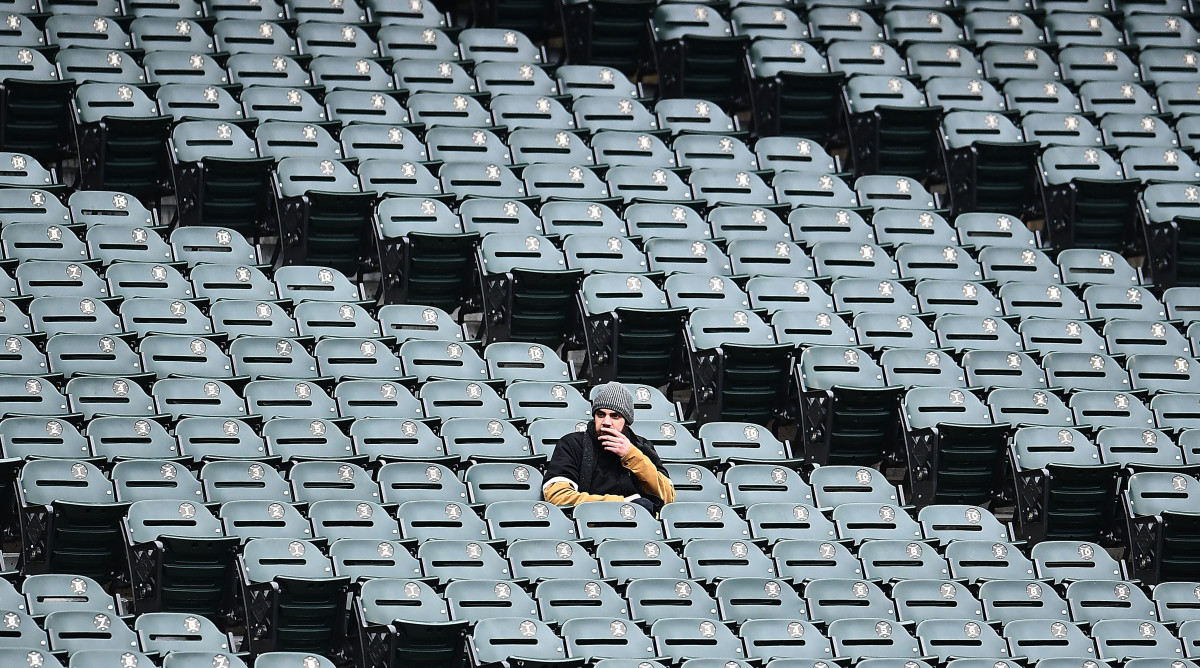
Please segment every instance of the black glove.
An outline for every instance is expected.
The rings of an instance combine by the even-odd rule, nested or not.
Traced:
[[[655,504],[650,499],[643,497],[632,499],[632,502],[645,508],[652,516],[656,516],[656,511]]]

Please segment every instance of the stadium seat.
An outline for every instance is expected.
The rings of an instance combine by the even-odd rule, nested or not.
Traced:
[[[1059,582],[1081,580],[1096,580],[1119,581],[1124,580],[1125,565],[1110,556],[1103,548],[1094,543],[1088,542],[1077,543],[1070,541],[1043,541],[1033,546],[1030,556],[1036,566],[1039,577]]]
[[[939,503],[971,503],[980,505],[989,501],[989,494],[994,490],[1009,426],[994,423],[983,404],[974,395],[960,390],[917,386],[906,393],[900,405],[910,470],[909,480],[915,501],[922,499]],[[913,473],[914,466],[922,474]],[[928,451],[927,459],[920,454]]]
[[[534,663],[552,661],[555,665],[572,668],[584,665],[582,659],[573,660],[565,659],[565,647],[562,639],[544,622],[534,619],[495,617],[478,622],[467,640],[467,648],[472,664],[478,666],[505,660],[514,654],[511,646],[520,642],[519,656]]]
[[[253,624],[258,630],[250,644],[266,649],[281,646],[304,651],[315,651],[328,645],[341,630],[338,619],[341,615],[343,597],[349,579],[333,577],[331,563],[314,545],[305,541],[282,539],[258,539],[247,543],[238,559],[239,589],[247,608],[245,612],[248,624]],[[263,609],[251,612],[249,602],[255,599],[262,600]]]
[[[1031,192],[1037,145],[1026,140],[1021,130],[1005,117],[990,111],[953,111],[942,118],[939,135],[946,171],[951,181],[951,200],[955,213],[974,211],[1026,210],[1033,202],[1026,193]]]
[[[554,539],[523,539],[510,543],[506,552],[514,578],[534,582],[546,579],[582,579],[598,577],[600,573],[599,565],[596,559],[590,555],[581,543]]]
[[[1003,625],[1020,619],[1056,619],[1064,621],[1070,621],[1067,602],[1052,588],[1043,583],[1018,580],[995,580],[982,583],[979,589],[979,598],[983,605],[988,620],[998,622]]]
[[[1146,471],[1130,475],[1123,497],[1123,502],[1131,561],[1132,573],[1152,583],[1177,580],[1183,577],[1194,557],[1188,546],[1195,529],[1191,516],[1189,500],[1195,489],[1195,479],[1189,476],[1163,471]]]
[[[612,579],[618,583],[629,583],[633,581],[648,578],[684,578],[687,573],[685,561],[667,544],[661,541],[646,541],[639,539],[609,539],[601,542],[596,549],[596,556],[600,563],[605,578]],[[636,601],[627,595],[631,605],[637,606]],[[716,614],[714,606],[711,614]],[[676,580],[671,580],[672,586]]]
[[[155,102],[139,89],[125,84],[83,84],[75,91],[74,120],[77,144],[92,151],[82,167],[82,185],[90,189],[109,189],[127,193],[146,202],[156,201],[165,189],[164,176],[170,173],[162,147],[167,137],[169,117],[160,116]]]
[[[596,661],[597,665],[620,665],[621,660],[629,660],[636,664],[649,663],[652,667],[656,662],[646,661],[655,656],[654,642],[640,627],[628,621],[626,617],[598,616],[579,616],[565,620],[562,624],[561,629],[568,656]],[[555,582],[545,582],[540,586],[552,586]]]
[[[660,96],[665,98],[696,97],[721,103],[734,98],[744,87],[742,81],[742,59],[750,40],[745,36],[735,36],[729,23],[706,5],[660,5],[649,16],[650,36],[650,47],[656,70],[660,77]]]
[[[360,592],[353,597],[352,610],[358,649],[380,658],[382,665],[390,666],[402,663],[426,667],[463,662],[462,636],[468,628],[468,621],[452,621],[445,601],[427,584],[418,580],[379,578],[365,582]]]
[[[863,74],[846,81],[843,103],[848,122],[856,175],[875,174],[896,174],[918,179],[923,177],[933,158],[934,140],[941,108],[929,106],[925,97],[911,81],[893,76]]]
[[[1049,147],[1040,158],[1040,187],[1047,217],[1051,243],[1057,248],[1096,247],[1118,250],[1129,236],[1135,213],[1134,180],[1126,178],[1120,165],[1110,156],[1093,148],[1069,147]]]
[[[951,567],[951,572],[954,578],[974,582],[982,580],[1005,579],[1030,579],[1035,577],[1034,564],[1017,547],[1010,543],[995,543],[988,541],[954,541],[945,548],[945,555]]]

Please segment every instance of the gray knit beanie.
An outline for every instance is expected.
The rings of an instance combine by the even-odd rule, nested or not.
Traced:
[[[611,382],[598,387],[595,391],[592,402],[593,412],[600,409],[604,409],[613,411],[624,417],[627,424],[632,424],[634,420],[634,398],[630,391],[620,383]]]

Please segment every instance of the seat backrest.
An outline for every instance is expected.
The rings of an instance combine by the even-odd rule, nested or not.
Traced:
[[[488,522],[490,535],[494,538],[511,542],[522,539],[574,540],[577,538],[575,526],[558,507],[542,501],[510,500],[491,502],[484,511],[484,518]]]
[[[105,591],[102,586],[90,577],[65,574],[40,574],[27,577],[21,587],[29,614],[40,617],[58,611],[81,610],[103,612],[115,614],[120,610],[114,597]]]
[[[542,475],[537,469],[523,464],[498,463],[477,463],[469,467],[464,475],[464,481],[467,485],[472,503],[490,503],[495,501],[540,499],[543,484]]]
[[[888,504],[897,504],[903,501],[898,490],[878,471],[863,467],[833,465],[816,468],[810,475],[815,504],[822,508],[830,508],[846,503],[860,503],[864,502]]]
[[[1096,639],[1097,655],[1100,659],[1121,661],[1133,657],[1150,658],[1154,657],[1174,659],[1182,652],[1180,640],[1160,622],[1140,619],[1110,619],[1095,623],[1092,628],[1092,635]]]
[[[1076,320],[1030,317],[1023,319],[1018,329],[1022,336],[1026,350],[1046,356],[1054,353],[1095,354],[1107,353],[1107,347],[1104,340],[1095,330]],[[1023,300],[1026,296],[1035,298],[1041,290],[1033,289],[1030,294],[1017,297],[1011,294],[1014,300]],[[1077,310],[1071,306],[1072,311]]]
[[[1021,337],[1006,321],[989,316],[980,318],[977,314],[949,314],[939,316],[933,324],[941,346],[952,348],[957,352],[964,353],[962,362],[970,384],[975,384],[970,366],[972,362],[986,366],[990,361],[995,374],[996,354],[1008,351],[1020,352],[1024,347]],[[1025,373],[1035,370],[1040,374],[1040,370],[1032,359],[1020,359],[1014,368],[1023,369]],[[980,353],[979,359],[968,358],[972,352]],[[1018,382],[1038,382],[1035,378]],[[1012,364],[1011,360],[1005,359],[1004,364]]]
[[[134,543],[144,543],[156,540],[163,535],[211,538],[225,535],[224,529],[220,521],[203,505],[184,500],[177,504],[163,503],[156,500],[136,501],[130,505],[124,522]]]
[[[326,94],[325,101],[325,108],[330,121],[340,121],[345,128],[354,123],[376,123],[382,126],[381,130],[385,133],[397,124],[405,124],[409,122],[408,112],[395,98],[373,90],[355,90],[335,89]],[[351,144],[346,136],[341,135],[342,144],[346,157],[352,157],[348,151]],[[321,78],[326,85],[336,77],[332,72],[324,71]],[[379,74],[372,68],[372,76],[377,78]],[[384,87],[390,89],[393,84],[389,82]]]
[[[779,618],[761,618],[748,620],[741,625],[739,632],[746,646],[748,659],[769,660],[775,666],[795,666],[812,665],[833,655],[831,643],[819,628],[809,621],[785,617]]]
[[[490,543],[455,539],[446,540],[427,540],[420,545],[417,553],[426,577],[436,577],[442,585],[454,579],[491,579],[510,580],[511,576],[508,562],[497,553]]]
[[[437,307],[403,304],[390,304],[381,308],[377,314],[384,335],[394,337],[402,343],[410,339],[437,339],[463,341],[463,333],[461,328],[448,313]]]
[[[221,521],[226,535],[235,536],[243,540],[266,538],[299,539],[308,540],[314,538],[310,523],[294,506],[270,500],[236,500],[223,503],[220,510]]]
[[[314,351],[322,375],[331,376],[340,381],[351,378],[368,378],[387,379],[394,378],[401,373],[402,366],[401,359],[387,346],[367,337],[355,338],[325,338],[317,342]],[[378,337],[379,325],[373,320],[361,319],[363,329],[371,329]],[[312,333],[312,328],[302,325],[301,330],[307,334]],[[306,310],[301,317],[307,317],[310,313]],[[319,305],[315,303],[309,303],[301,306]]]
[[[499,419],[506,419],[510,416],[508,406],[491,387],[485,384],[467,381],[445,380],[430,380],[421,387],[420,396],[427,417],[446,418],[464,416],[490,416]]]
[[[1197,616],[1197,603],[1200,599],[1196,594],[1196,583],[1174,582],[1163,582],[1154,586],[1151,591],[1152,598],[1156,605],[1158,618],[1165,623],[1182,623],[1195,620]]]
[[[710,596],[699,582],[683,579],[652,577],[631,580],[626,589],[626,597],[630,604],[630,614],[635,619],[640,619],[652,624],[660,619],[679,617],[684,614],[694,618],[718,619],[718,607],[716,601]]]
[[[1018,281],[1034,284],[1041,283],[1048,286],[1045,290],[1050,301],[1058,301],[1075,296],[1059,285],[1062,281],[1061,273],[1057,265],[1042,251],[1028,248],[986,247],[979,254],[979,260],[983,270],[985,279],[992,279],[1001,284],[1001,291],[1007,283]],[[1063,292],[1069,293],[1064,297]]]
[[[831,312],[833,309],[824,309],[814,304],[811,309],[796,308],[778,310],[771,318],[771,326],[779,343],[790,343],[803,351],[815,346],[828,347],[843,343],[853,346],[859,342],[858,335],[843,318]]]
[[[1038,576],[1042,578],[1050,578],[1057,582],[1077,580],[1121,580],[1124,568],[1101,547],[1092,542],[1044,541],[1033,546],[1029,555],[1037,567]]]
[[[995,579],[1033,579],[1036,575],[1034,564],[1015,546],[1010,543],[983,541],[953,541],[945,548],[945,555],[951,567],[951,573],[955,579],[964,579],[970,582]]]
[[[940,619],[973,620],[981,623],[984,619],[983,607],[974,594],[962,583],[939,579],[915,579],[896,582],[893,588],[893,597],[896,601],[898,616],[901,621],[914,621],[918,623],[927,619]]]
[[[622,539],[655,541],[663,538],[662,526],[650,512],[638,504],[609,501],[581,504],[575,507],[573,514],[577,534],[580,539],[590,539],[599,542]]]
[[[782,467],[765,464],[738,464],[726,470],[723,480],[729,490],[729,499],[732,504],[749,507],[759,503],[812,504],[812,490],[796,472]]]
[[[1095,623],[1105,619],[1144,619],[1157,620],[1157,611],[1155,606],[1137,584],[1128,582],[1094,581],[1076,581],[1067,586],[1066,597],[1070,604],[1073,618],[1078,622]]]
[[[855,579],[814,579],[805,586],[804,594],[810,616],[814,621],[829,623],[848,617],[873,617],[896,620],[895,605],[874,582]]]
[[[1166,354],[1139,354],[1128,358],[1127,367],[1132,380],[1133,390],[1143,390],[1152,395],[1168,392],[1186,392],[1195,387],[1192,378],[1196,371],[1196,360],[1189,355],[1182,356]]]
[[[755,543],[738,540],[720,539],[695,539],[686,543],[683,548],[683,556],[688,565],[690,577],[714,582],[723,578],[756,578],[760,576],[775,577],[775,564]]]
[[[665,534],[668,539],[676,538],[685,541],[701,538],[745,539],[750,537],[749,525],[728,506],[715,503],[677,501],[664,507],[660,513],[664,526]]]
[[[955,540],[989,540],[1008,541],[1013,540],[1008,527],[1002,523],[987,509],[966,505],[935,504],[921,509],[918,514],[918,520],[921,524],[925,537],[935,538],[943,545]]]
[[[1006,658],[1011,654],[1005,641],[991,625],[974,620],[967,621],[942,619],[931,619],[919,623],[916,632],[921,642],[923,653],[936,655],[944,661],[954,657],[972,657],[992,659],[997,657]]]
[[[420,494],[423,500],[433,501],[437,500],[464,503],[467,499],[467,491],[465,485],[455,476],[454,472],[442,465],[423,461],[392,461],[379,468],[376,475],[382,494],[383,503],[401,503],[412,498],[414,494]],[[420,455],[414,451],[414,457]]]
[[[332,574],[332,563],[314,544],[308,541],[283,538],[262,538],[247,542],[243,549],[240,563],[244,578],[253,583],[271,581],[278,577],[320,579],[329,578]]]
[[[1126,495],[1129,511],[1136,516],[1151,516],[1160,514],[1164,511],[1183,512],[1194,504],[1193,497],[1200,491],[1197,487],[1195,479],[1188,476],[1161,471],[1143,471],[1130,476],[1127,485]],[[1147,617],[1147,613],[1143,613],[1138,617]]]
[[[0,421],[0,448],[6,458],[24,459],[31,458],[60,458],[64,459],[73,457],[86,458],[91,454],[87,438],[70,422],[44,417],[8,417]]]
[[[204,617],[183,612],[156,612],[140,615],[133,623],[144,651],[165,654],[176,652],[207,651],[229,651],[229,639],[213,622]]]
[[[475,381],[482,381],[488,378],[487,365],[474,349],[455,341],[446,341],[416,339],[407,341],[400,346],[399,354],[403,362],[406,375],[415,376],[420,383],[432,378]]]
[[[1200,397],[1195,394],[1162,394],[1151,399],[1150,406],[1157,424],[1162,428],[1185,429],[1200,427],[1200,411],[1196,410],[1197,401]]]
[[[204,465],[199,476],[205,487],[206,500],[212,503],[248,499],[289,501],[293,499],[291,487],[274,468],[257,461],[212,461]]]
[[[314,528],[314,535],[332,542],[344,539],[356,539],[395,540],[400,538],[399,526],[379,504],[360,500],[328,499],[312,503],[309,508],[309,518]]]
[[[923,539],[923,535],[920,525],[903,509],[895,505],[882,505],[863,502],[861,503],[845,503],[833,508],[832,517],[841,538],[853,540],[857,543],[873,539],[910,541]],[[864,574],[866,574],[866,564],[864,560]]]
[[[348,577],[355,582],[362,580],[385,578],[395,579],[421,576],[421,564],[397,541],[381,541],[374,539],[343,538],[330,545],[329,555],[333,564],[335,574],[341,577]]]
[[[307,461],[295,464],[290,471],[288,477],[292,484],[295,498],[298,502],[313,502],[326,499],[372,500],[377,502],[380,498],[379,487],[367,472],[357,465],[334,461]]]
[[[987,402],[994,423],[1012,425],[1073,426],[1076,421],[1071,410],[1055,393],[1040,389],[1017,388],[996,388],[989,393]]]
[[[836,527],[825,515],[809,504],[780,501],[756,502],[746,510],[746,518],[751,528],[752,535],[757,539],[763,539],[776,544],[780,539],[799,540],[827,540],[837,538]],[[782,569],[782,564],[797,565],[790,561],[778,561]]]
[[[540,418],[559,418],[590,419],[592,411],[591,403],[580,394],[574,387],[557,382],[545,381],[523,381],[511,384],[507,389],[506,396],[511,414],[514,418],[523,417],[530,421]]]
[[[926,387],[914,387],[903,396],[901,409],[909,428],[934,428],[940,423],[982,425],[992,425],[992,418],[987,408],[979,399],[969,392],[958,389]]]
[[[119,502],[131,502],[145,500],[190,500],[194,502],[203,502],[202,485],[189,470],[170,461],[147,459],[138,459],[117,462],[110,473]]]
[[[870,346],[877,351],[893,347],[912,347],[935,348],[938,343],[938,337],[923,320],[906,314],[895,316],[888,312],[873,312],[865,311],[854,314],[853,325],[859,341],[863,346]],[[855,294],[848,290],[838,295],[847,303],[856,303],[855,309],[871,309],[873,304],[888,304],[896,294],[902,295],[894,300],[897,306],[915,314],[919,307],[915,297],[907,293],[899,283],[880,282],[877,287],[895,291],[889,296],[874,297],[868,292]],[[864,280],[857,284],[869,290],[870,281]],[[860,279],[839,279],[857,281]],[[890,307],[883,311],[892,311]]]
[[[1130,287],[1117,285],[1090,285],[1083,290],[1083,295],[1090,317],[1111,320],[1137,320],[1141,321],[1163,319],[1166,315],[1166,308],[1147,288],[1139,286]]]
[[[1045,583],[1022,580],[992,580],[979,585],[979,598],[983,605],[987,618],[1005,624],[1020,619],[1057,619],[1066,621],[1070,619],[1068,605],[1054,588]]]
[[[1130,389],[1129,375],[1116,360],[1103,353],[1069,352],[1053,352],[1044,356],[1043,363],[1051,386],[1062,387],[1068,386],[1081,390],[1126,391]]]
[[[880,357],[880,364],[883,368],[886,384],[906,387],[923,386],[966,387],[965,373],[947,353],[941,351],[900,348],[884,350]]]
[[[445,594],[452,619],[468,621],[474,623],[490,617],[507,616],[525,616],[537,614],[537,605],[529,594],[513,582],[496,580],[455,580],[446,585]]]
[[[600,580],[562,578],[542,580],[534,592],[543,620],[555,621],[564,626],[569,620],[577,618],[594,618],[598,616],[620,619],[629,619],[629,604],[607,583]]]
[[[601,564],[602,571],[605,577],[623,583],[652,577],[663,578],[684,578],[687,574],[686,563],[667,543],[660,541],[646,541],[638,539],[612,539],[601,542],[596,549],[596,555]],[[635,604],[633,599],[627,596],[631,603]]]
[[[1144,429],[1155,425],[1156,420],[1154,415],[1143,402],[1134,395],[1119,391],[1096,391],[1082,390],[1073,393],[1070,398],[1070,404],[1077,423],[1096,429],[1107,427],[1123,427]]]
[[[64,610],[49,613],[43,622],[50,644],[50,650],[72,654],[81,650],[112,650],[112,654],[136,652],[139,645],[137,636],[117,614],[89,610]],[[149,665],[150,659],[142,654],[138,662],[143,660]]]
[[[302,380],[298,382],[291,380],[255,380],[247,384],[243,390],[249,414],[262,416],[267,420],[278,417],[293,417],[297,418],[322,416],[332,418],[337,416],[336,402],[318,385]]]
[[[689,316],[685,330],[685,336],[691,348],[698,350],[716,349],[726,344],[759,345],[767,345],[775,343],[774,332],[757,315],[741,310],[718,308],[701,308],[693,311]]]
[[[811,250],[817,275],[830,277],[835,280],[845,278],[865,278],[876,280],[896,279],[900,277],[899,268],[895,260],[884,250],[875,244],[837,241],[820,241]]]
[[[700,466],[680,464],[666,464],[665,467],[676,489],[676,502],[698,502],[727,503],[727,490],[711,470]]]

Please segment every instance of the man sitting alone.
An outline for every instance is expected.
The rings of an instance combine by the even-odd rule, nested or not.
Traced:
[[[546,470],[543,497],[557,506],[569,506],[592,501],[625,501],[637,503],[656,515],[663,505],[675,499],[675,489],[652,443],[632,432],[631,425],[634,421],[634,399],[629,390],[619,383],[612,382],[601,386],[596,392],[592,403],[593,419],[586,431],[569,433],[558,440]]]

